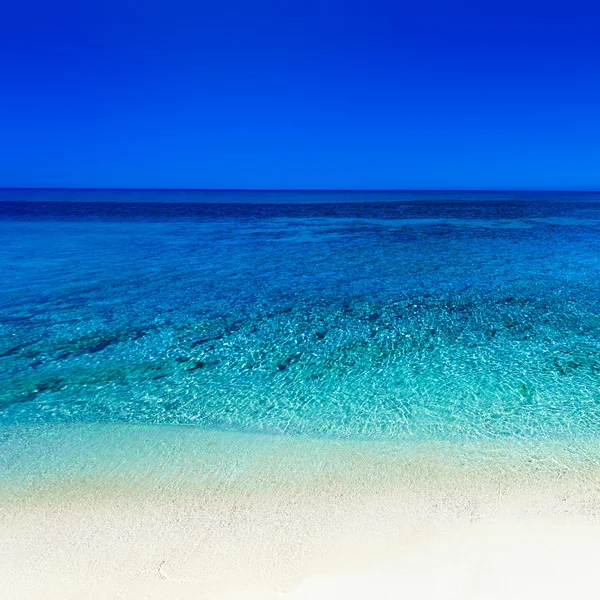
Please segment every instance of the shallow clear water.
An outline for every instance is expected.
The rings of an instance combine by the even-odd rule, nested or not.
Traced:
[[[187,424],[212,429],[373,439],[451,440],[596,438],[600,432],[600,194],[489,193],[305,194],[62,192],[1,192],[0,201],[0,424],[93,423]],[[273,204],[237,204],[249,200]]]

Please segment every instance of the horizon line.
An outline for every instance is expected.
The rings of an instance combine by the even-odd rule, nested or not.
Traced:
[[[600,189],[573,189],[531,188],[527,189],[509,188],[396,188],[383,189],[363,188],[244,188],[169,188],[101,187],[6,187],[0,186],[0,191],[96,191],[147,192],[228,192],[251,193],[350,193],[354,192],[367,193],[392,193],[455,192],[483,192],[488,193],[492,192],[505,193],[535,193],[539,192],[556,193],[600,193]]]

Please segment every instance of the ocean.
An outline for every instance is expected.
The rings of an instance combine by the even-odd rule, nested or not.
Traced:
[[[205,429],[296,436],[397,440],[560,439],[595,437],[600,433],[600,193],[411,193],[163,192],[5,191],[0,196],[0,424],[123,423],[153,425],[186,425]]]

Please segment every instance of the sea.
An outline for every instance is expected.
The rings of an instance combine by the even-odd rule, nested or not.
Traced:
[[[121,431],[117,448],[130,432],[162,427],[174,439],[194,431],[272,436],[293,440],[354,440],[362,444],[385,441],[386,447],[446,443],[461,445],[500,443],[531,449],[544,444],[569,449],[600,440],[600,192],[296,192],[274,191],[2,190],[0,194],[0,449],[0,478],[23,473],[23,454],[38,452],[38,467],[56,448],[42,456],[38,445],[65,430],[78,431],[78,454],[86,445],[86,431],[102,447],[102,431]]]

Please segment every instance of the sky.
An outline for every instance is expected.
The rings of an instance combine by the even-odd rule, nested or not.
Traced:
[[[253,189],[519,189],[600,190],[600,12],[592,2],[432,1],[343,1],[137,0],[23,0],[3,3],[0,20],[0,187],[25,187]]]

